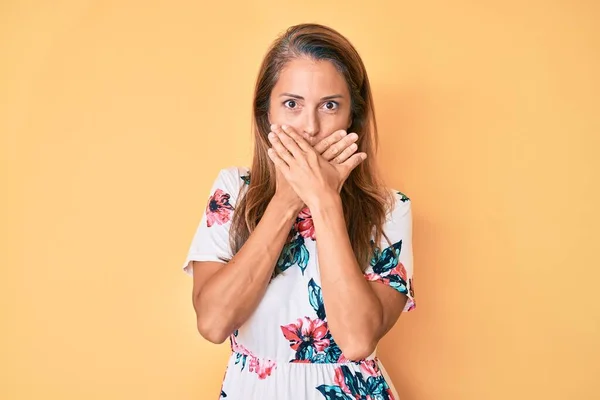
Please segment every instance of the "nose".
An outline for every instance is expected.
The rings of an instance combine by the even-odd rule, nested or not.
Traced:
[[[317,113],[313,111],[312,112],[308,111],[306,117],[304,124],[303,131],[305,135],[311,138],[315,137],[319,132],[319,122]]]

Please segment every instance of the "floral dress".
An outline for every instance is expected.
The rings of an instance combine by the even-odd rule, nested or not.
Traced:
[[[282,273],[271,280],[261,301],[253,314],[230,338],[232,353],[229,359],[219,399],[232,400],[250,399],[271,400],[307,400],[328,399],[351,400],[387,400],[398,399],[396,392],[383,367],[374,353],[362,361],[350,361],[342,353],[328,328],[321,287],[315,232],[309,208],[304,208],[297,217],[277,264]],[[250,179],[248,168],[232,167],[221,170],[213,185],[206,209],[194,236],[183,269],[192,275],[191,261],[220,261],[232,257],[229,241],[229,229],[238,198],[244,194]],[[391,243],[383,239],[376,249],[364,275],[367,280],[385,284],[406,295],[408,299],[404,311],[412,310],[415,306],[412,284],[412,238],[411,201],[399,191],[393,191],[397,196],[396,206],[388,215],[384,229]]]

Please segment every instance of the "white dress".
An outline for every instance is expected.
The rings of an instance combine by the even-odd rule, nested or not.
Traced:
[[[223,382],[220,399],[233,400],[293,400],[332,399],[353,400],[398,399],[396,392],[375,353],[360,362],[350,361],[345,358],[328,329],[323,303],[314,229],[309,209],[305,208],[299,214],[278,262],[279,267],[283,272],[270,282],[263,298],[254,313],[230,338],[232,351]],[[244,194],[250,178],[248,168],[232,167],[221,170],[212,187],[206,210],[194,235],[184,267],[185,272],[192,274],[191,261],[219,261],[232,258],[228,234],[238,197]],[[412,310],[415,306],[412,284],[413,265],[411,232],[412,228],[411,201],[401,193],[394,191],[397,196],[396,206],[389,215],[383,228],[392,245],[384,239],[365,272],[365,279],[388,285],[406,295],[408,299],[404,311]]]

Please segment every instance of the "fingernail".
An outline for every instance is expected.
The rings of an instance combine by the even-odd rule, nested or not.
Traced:
[[[287,132],[288,128],[288,126],[286,125],[282,125],[282,129]]]
[[[271,130],[275,130],[277,127],[277,125],[275,124],[271,124],[270,127]]]
[[[275,138],[275,134],[272,132],[271,131],[268,135],[268,137],[272,139],[273,138]]]
[[[347,132],[346,131],[342,131],[341,133],[341,137],[345,137],[347,134]]]

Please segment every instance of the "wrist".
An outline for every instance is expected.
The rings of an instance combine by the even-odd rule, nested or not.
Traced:
[[[314,214],[322,211],[336,209],[342,209],[342,203],[340,194],[335,191],[328,191],[316,197],[308,202],[307,205],[311,211],[311,214],[316,215]]]
[[[268,208],[271,208],[284,217],[285,219],[294,220],[304,206],[304,203],[300,201],[290,201],[289,199],[285,199],[276,194],[275,194],[269,203]]]

